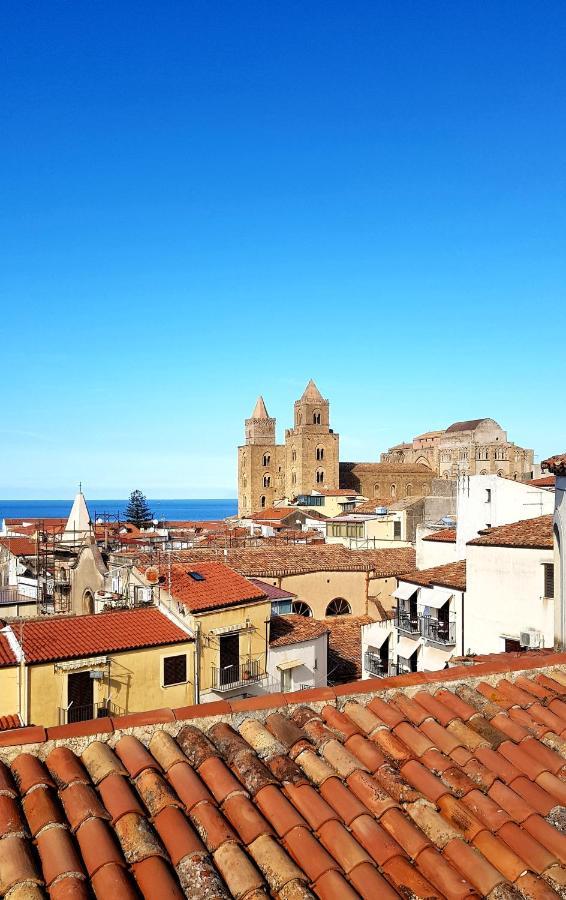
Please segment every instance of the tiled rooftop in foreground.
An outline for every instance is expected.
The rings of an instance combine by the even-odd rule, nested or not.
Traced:
[[[0,734],[0,892],[10,900],[89,898],[119,900],[176,898],[257,900],[269,896],[282,900],[373,898],[548,898],[566,895],[566,654],[532,653],[434,673],[352,683],[339,687],[149,713],[116,720],[105,719],[49,729],[21,729]]]

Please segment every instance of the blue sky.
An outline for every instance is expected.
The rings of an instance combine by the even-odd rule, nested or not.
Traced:
[[[342,459],[374,459],[390,444],[465,417],[492,416],[508,429],[510,439],[535,448],[539,457],[566,450],[566,418],[563,413],[565,309],[566,15],[563,2],[404,2],[225,2],[52,2],[1,4],[0,282],[3,412],[0,422],[0,498],[70,497],[81,479],[89,497],[124,496],[137,486],[153,497],[225,497],[235,494],[236,446],[260,391],[281,429],[291,424],[292,404],[311,376],[331,402],[332,425],[340,432]]]

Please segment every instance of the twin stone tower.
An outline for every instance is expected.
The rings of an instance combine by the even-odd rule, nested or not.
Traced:
[[[238,447],[238,516],[246,516],[272,505],[276,501],[317,490],[335,489],[339,488],[339,437],[329,426],[329,401],[323,398],[313,380],[310,380],[300,398],[294,404],[294,428],[286,429],[284,444],[276,444],[276,419],[269,416],[263,398],[259,397],[250,418],[245,420],[245,445]]]

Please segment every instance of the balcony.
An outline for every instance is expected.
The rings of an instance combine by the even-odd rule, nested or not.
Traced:
[[[72,705],[68,708],[59,708],[59,724],[69,724],[109,716],[116,716],[125,714],[126,711],[110,701],[97,702],[81,706]]]
[[[419,616],[415,613],[406,612],[398,609],[396,616],[396,625],[399,630],[411,635],[419,636],[420,634]]]
[[[365,671],[371,673],[372,676],[377,677],[388,677],[396,673],[390,659],[383,660],[380,655],[370,651],[366,651],[364,655],[364,667]]]
[[[428,640],[437,643],[445,645],[455,645],[456,641],[456,623],[453,618],[447,621],[427,616],[420,616],[420,630],[423,637]]]
[[[263,667],[259,659],[253,660],[252,659],[222,667],[212,666],[212,689],[216,691],[228,691],[236,688],[243,687],[261,680],[264,676]]]

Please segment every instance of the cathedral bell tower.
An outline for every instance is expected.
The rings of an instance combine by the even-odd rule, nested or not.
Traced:
[[[286,448],[286,497],[291,497],[309,493],[313,490],[336,489],[339,485],[339,437],[329,428],[329,401],[323,398],[312,378],[307,385],[301,397],[294,403],[294,427],[286,432],[285,444]]]

